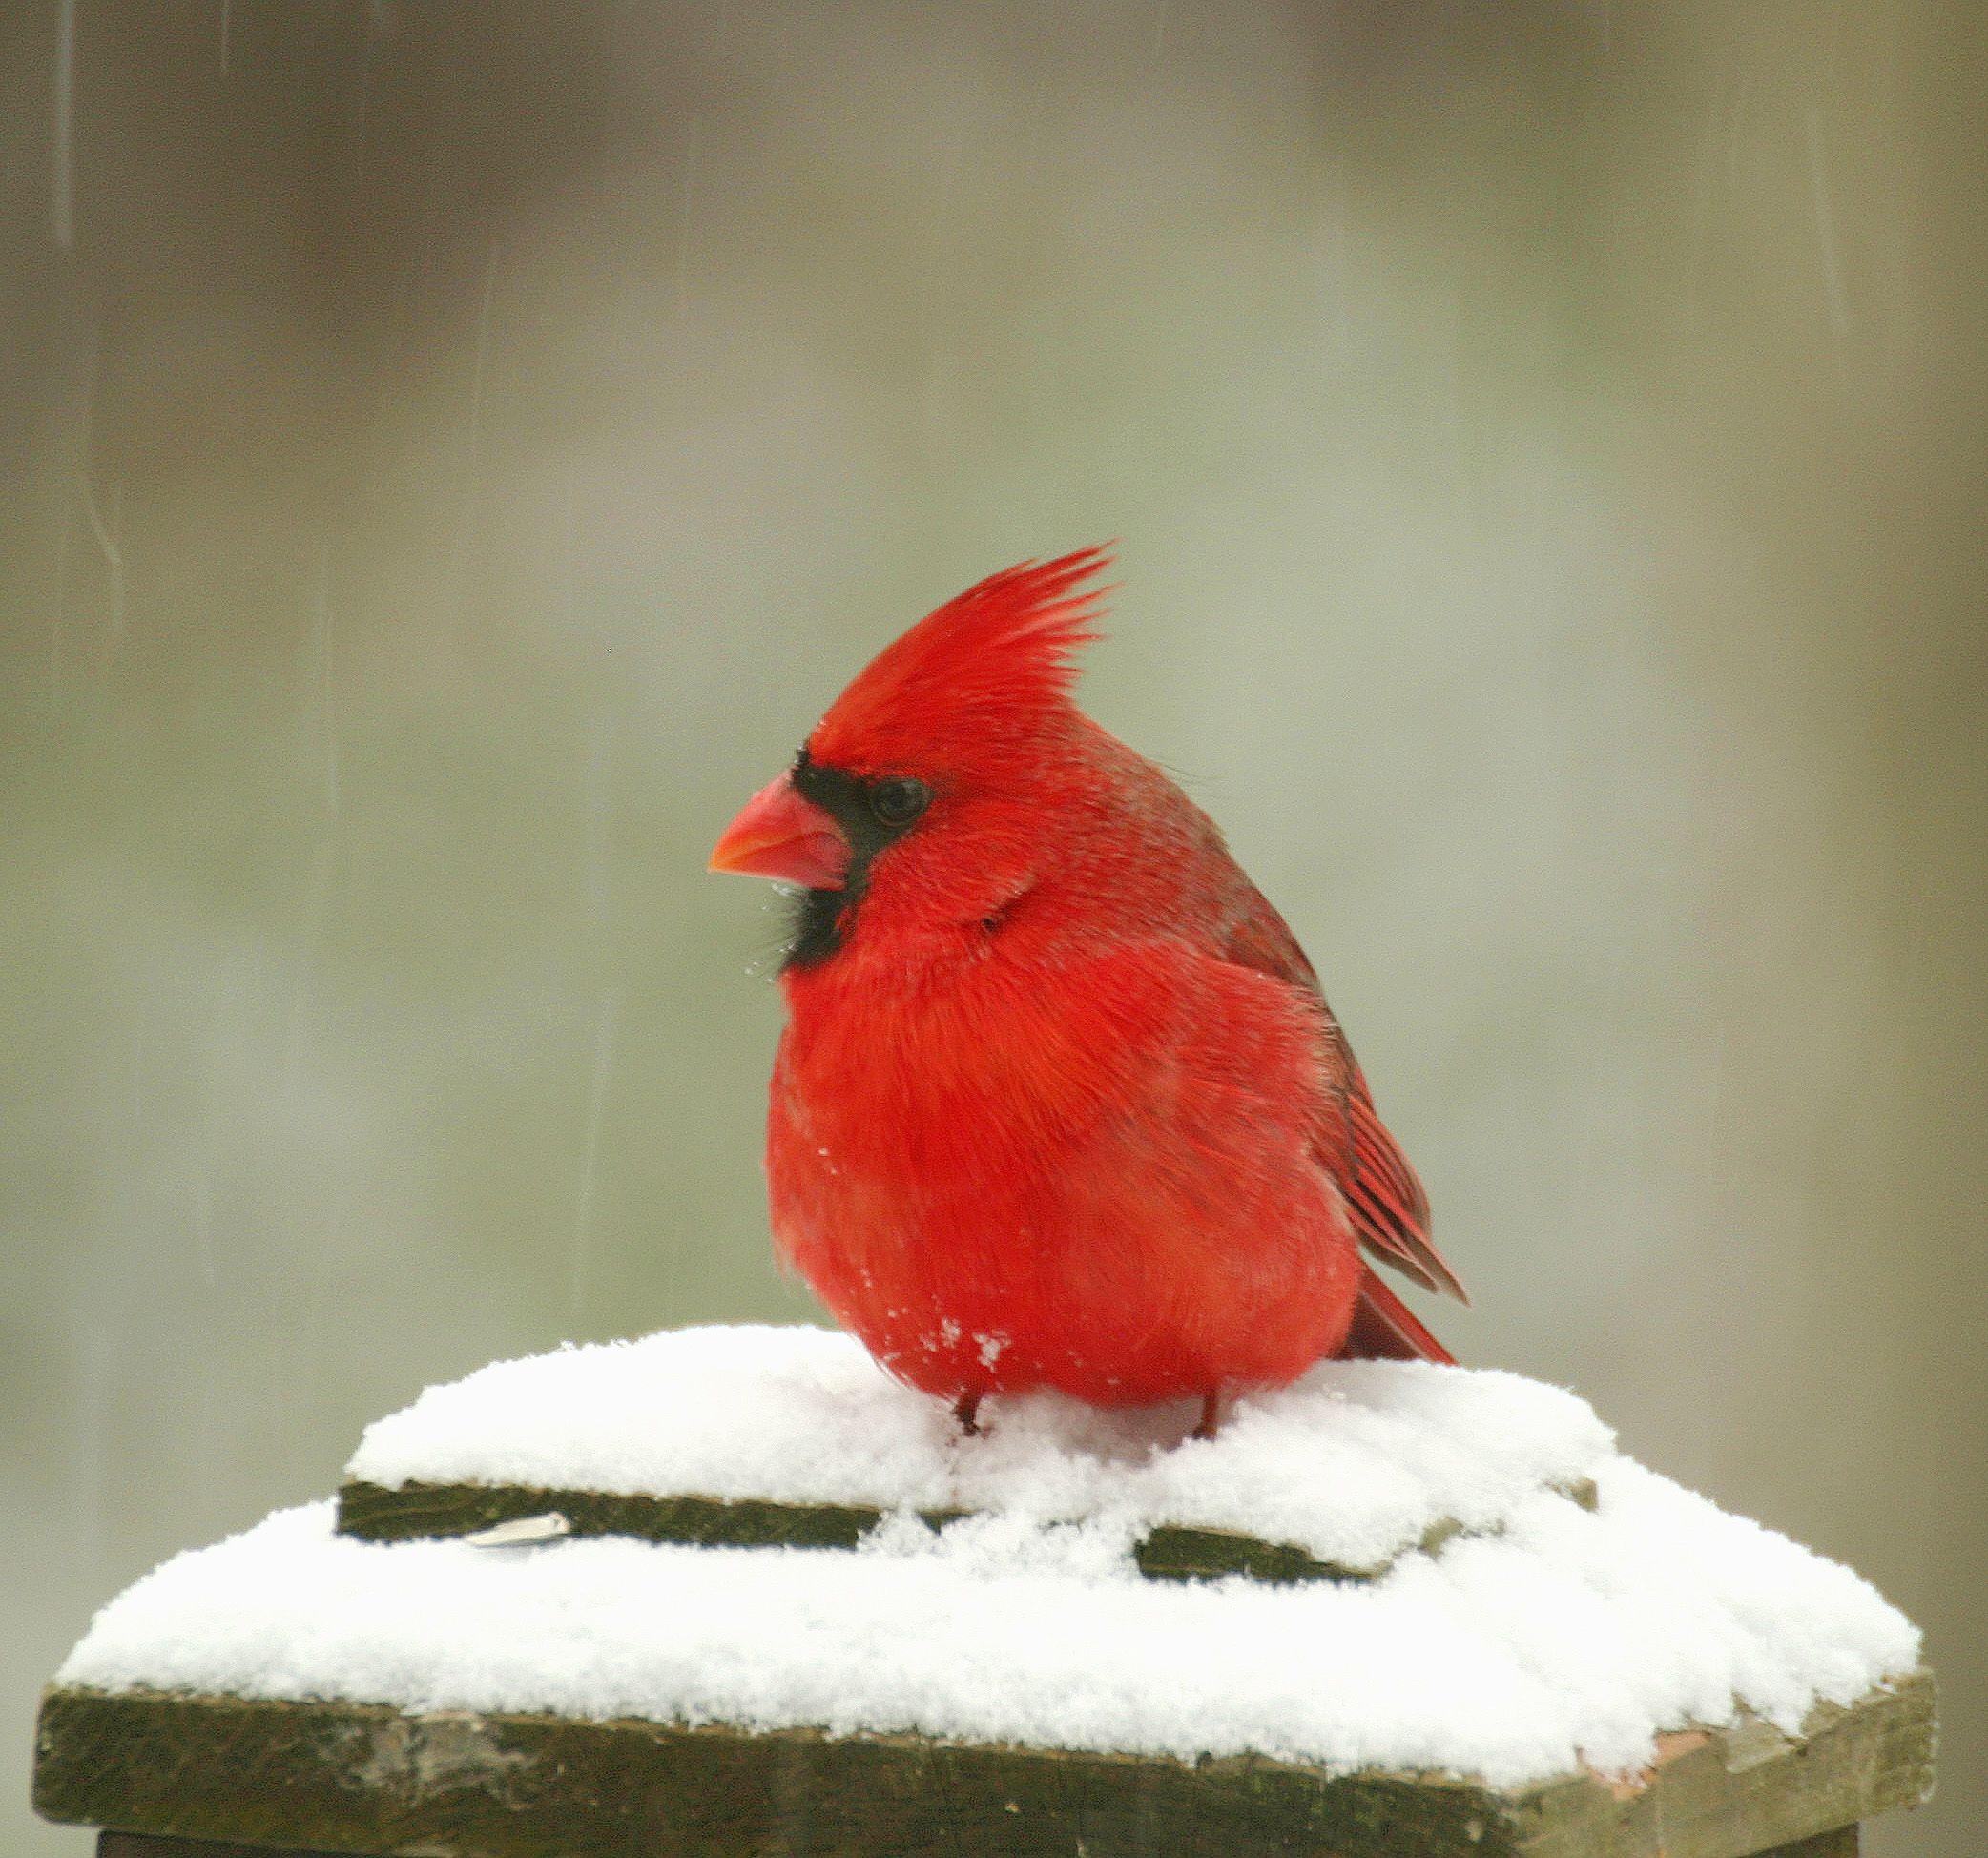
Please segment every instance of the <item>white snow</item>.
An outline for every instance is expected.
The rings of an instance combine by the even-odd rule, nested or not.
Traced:
[[[960,1441],[934,1404],[861,1374],[842,1339],[808,1332],[707,1332],[500,1366],[430,1394],[369,1433],[353,1468],[370,1478],[480,1476],[493,1480],[985,1508],[936,1533],[910,1514],[890,1515],[858,1551],[701,1550],[591,1538],[501,1550],[443,1541],[376,1546],[335,1537],[329,1503],[280,1512],[231,1541],[173,1559],[106,1607],[57,1675],[66,1683],[381,1702],[401,1706],[877,1730],[1178,1756],[1252,1751],[1337,1768],[1446,1769],[1509,1786],[1588,1763],[1608,1773],[1641,1767],[1661,1729],[1729,1722],[1743,1703],[1792,1732],[1819,1698],[1845,1703],[1917,1664],[1917,1631],[1857,1576],[1622,1458],[1578,1399],[1501,1373],[1373,1364],[1322,1369],[1297,1390],[1247,1404],[1219,1440],[1153,1451],[1140,1438],[1179,1436],[1153,1420],[1115,1423],[1053,1402],[1001,1403],[987,1439]],[[1146,1580],[1129,1549],[1151,1515],[1218,1520],[1333,1549],[1413,1540],[1419,1517],[1473,1506],[1487,1532],[1401,1553],[1380,1579],[1281,1586]],[[1601,1500],[1592,1514],[1537,1483],[1591,1475]],[[563,1392],[586,1387],[591,1411],[562,1412]],[[1334,1477],[1351,1521],[1333,1521]]]
[[[1182,1443],[1199,1405],[1112,1415],[1052,1396],[988,1401],[984,1437],[963,1439],[943,1403],[892,1382],[850,1335],[803,1327],[700,1328],[494,1364],[458,1382],[429,1389],[407,1409],[369,1426],[346,1475],[377,1483],[462,1482],[872,1505],[880,1509],[996,1509],[1047,1521],[1108,1517],[1132,1524],[1167,1521],[1246,1532],[1352,1568],[1379,1567],[1445,1518],[1488,1529],[1542,1485],[1579,1482],[1613,1455],[1613,1435],[1575,1395],[1513,1374],[1398,1363],[1327,1363],[1289,1390],[1238,1402],[1215,1440]]]

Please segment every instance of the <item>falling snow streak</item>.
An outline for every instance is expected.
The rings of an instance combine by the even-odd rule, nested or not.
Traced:
[[[612,718],[603,716],[596,721],[590,740],[586,774],[586,817],[584,825],[584,877],[589,914],[593,927],[597,930],[605,920],[608,898],[608,861],[613,733]]]
[[[1835,220],[1827,169],[1820,115],[1812,104],[1806,111],[1806,127],[1811,177],[1811,191],[1830,322],[1839,343],[1848,334],[1851,320],[1839,256]]]
[[[65,637],[75,528],[72,511],[60,523],[53,592],[50,607],[49,686],[51,706],[59,710],[63,699]]]
[[[103,359],[100,328],[91,324],[87,329],[88,365],[77,373],[79,390],[60,479],[64,491],[57,505],[58,532],[54,584],[51,602],[50,685],[52,705],[59,709],[64,700],[70,670],[70,614],[76,569],[77,531],[88,519],[101,552],[109,534],[94,505],[90,473],[94,445],[95,409]],[[122,553],[113,543],[105,557],[112,581],[110,595],[115,620],[122,623]]]
[[[675,292],[678,320],[688,319],[690,306],[689,284],[689,258],[692,231],[693,199],[697,172],[701,117],[694,113],[687,118],[686,144],[680,188],[675,262]]]
[[[466,417],[464,448],[465,460],[455,562],[457,607],[459,610],[466,599],[470,553],[478,526],[481,487],[484,415],[499,253],[497,242],[491,241],[487,257],[477,320],[470,395]]]
[[[314,745],[314,758],[321,763],[322,807],[326,817],[336,817],[340,805],[339,753],[331,669],[331,641],[333,613],[330,589],[331,551],[329,543],[321,544],[312,610],[309,664],[306,675],[306,714],[304,728],[306,740]]]
[[[569,459],[565,475],[565,487],[561,526],[561,546],[559,569],[561,612],[569,632],[577,625],[578,611],[575,589],[579,567],[576,551],[577,506],[579,493],[577,465]]]
[[[58,249],[71,250],[73,238],[73,170],[72,138],[75,20],[75,0],[60,0],[53,78],[52,156],[52,236]]]
[[[79,482],[85,515],[106,565],[110,631],[114,638],[122,635],[125,624],[125,565],[118,531],[121,527],[121,488],[114,494],[112,520],[107,522],[97,501],[91,479],[86,471]]]
[[[493,240],[487,258],[477,322],[467,435],[467,465],[472,496],[476,477],[481,465],[482,430],[489,349],[491,316],[499,251]]]
[[[621,1002],[620,991],[610,989],[600,996],[596,1018],[587,1121],[576,1197],[571,1260],[570,1313],[577,1325],[590,1290],[592,1228],[604,1109],[611,1073]]]

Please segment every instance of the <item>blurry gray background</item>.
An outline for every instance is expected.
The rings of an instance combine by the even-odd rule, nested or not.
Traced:
[[[36,0],[0,23],[0,1846],[79,1858],[82,1836],[31,1825],[25,1803],[33,1694],[97,1604],[156,1559],[328,1489],[366,1420],[494,1356],[696,1320],[808,1315],[769,1258],[756,1149],[777,1008],[769,894],[701,871],[709,842],[871,650],[965,582],[1017,558],[1119,537],[1124,590],[1085,688],[1095,714],[1184,775],[1311,949],[1479,1301],[1435,1313],[1460,1353],[1577,1387],[1654,1466],[1859,1566],[1926,1624],[1949,1699],[1942,1799],[1872,1839],[1879,1854],[1970,1853],[1988,1811],[1983,1682],[1983,1158],[1982,14],[1964,2],[1338,0],[1338,4],[552,5]]]

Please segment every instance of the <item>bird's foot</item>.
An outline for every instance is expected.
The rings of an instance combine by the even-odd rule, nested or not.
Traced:
[[[1211,1440],[1217,1435],[1221,1420],[1221,1393],[1218,1387],[1203,1394],[1200,1418],[1190,1435],[1194,1439]]]
[[[978,1413],[982,1397],[979,1393],[961,1395],[954,1403],[952,1412],[965,1436],[978,1436],[982,1430],[978,1422]]]

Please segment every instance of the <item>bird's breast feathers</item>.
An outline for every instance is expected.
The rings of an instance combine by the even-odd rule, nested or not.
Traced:
[[[1027,1193],[1053,1200],[1059,1184],[1076,1193],[1087,1169],[1141,1167],[1174,1190],[1241,1196],[1273,1183],[1288,1195],[1292,1168],[1305,1166],[1309,1125],[1320,1094],[1320,1028],[1315,1006],[1287,983],[1166,940],[1025,966],[992,961],[959,968],[946,983],[880,988],[864,976],[797,998],[775,1070],[769,1144],[777,1186],[832,1202],[889,1192],[911,1204]]]

